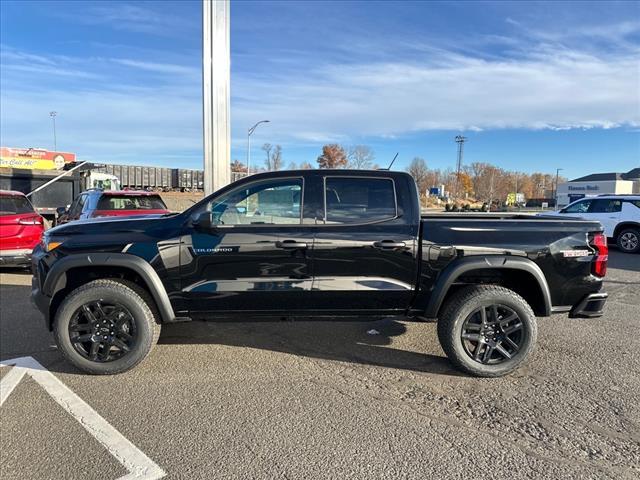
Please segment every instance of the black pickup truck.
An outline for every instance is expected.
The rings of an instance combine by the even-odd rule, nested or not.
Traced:
[[[161,323],[236,317],[278,316],[322,319],[400,317],[421,320],[437,319],[437,330],[442,347],[455,366],[473,375],[498,377],[514,370],[530,355],[536,340],[536,317],[563,312],[572,317],[599,317],[608,294],[601,292],[608,251],[600,223],[568,218],[558,219],[516,215],[461,214],[421,216],[416,185],[407,173],[385,171],[306,170],[267,173],[250,176],[223,188],[182,213],[159,216],[78,221],[50,229],[32,255],[33,282],[32,299],[44,315],[47,328],[52,329],[60,351],[79,369],[96,375],[124,372],[143,360],[157,340]]]

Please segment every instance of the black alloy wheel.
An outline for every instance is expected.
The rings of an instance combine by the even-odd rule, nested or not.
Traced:
[[[465,320],[462,326],[461,337],[464,350],[474,361],[487,365],[496,365],[511,359],[518,355],[521,348],[522,340],[523,324],[518,315],[512,308],[499,304],[495,304],[487,306],[483,306],[473,311]]]
[[[136,342],[137,332],[136,323],[132,314],[126,307],[118,303],[98,300],[84,304],[74,312],[69,323],[69,338],[74,348],[82,357],[94,362],[104,363],[113,361],[123,357],[133,349]]]

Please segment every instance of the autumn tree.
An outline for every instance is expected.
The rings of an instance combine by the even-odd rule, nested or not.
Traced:
[[[236,159],[231,162],[230,167],[232,172],[246,173],[247,172],[247,168],[245,164]]]
[[[343,147],[337,144],[330,144],[322,146],[322,154],[317,159],[317,161],[319,168],[329,169],[334,168],[344,168],[347,166],[348,162],[347,156]]]
[[[351,146],[348,150],[347,158],[348,160],[348,167],[354,169],[368,169],[372,167],[373,162],[375,159],[375,155],[373,151],[369,146],[365,145],[357,145]]]

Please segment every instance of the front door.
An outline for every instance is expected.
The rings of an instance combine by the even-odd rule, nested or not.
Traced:
[[[195,229],[182,239],[185,245],[181,254],[183,299],[187,300],[192,316],[220,314],[239,311],[261,313],[275,313],[301,309],[304,305],[304,295],[311,287],[310,257],[313,246],[313,232],[311,226],[304,226],[302,219],[304,188],[303,179],[298,177],[281,178],[245,183],[212,200],[203,209],[211,212],[213,227],[209,229]]]
[[[402,199],[400,207],[396,195],[396,189],[392,178],[356,176],[328,176],[320,178],[324,199],[320,224],[316,228],[313,261],[314,280],[308,306],[318,312],[323,310],[340,311],[345,314],[360,314],[401,312],[410,304],[414,289],[417,262],[415,256],[418,219],[409,211],[412,199]]]

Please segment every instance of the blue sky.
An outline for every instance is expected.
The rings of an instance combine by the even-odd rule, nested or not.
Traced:
[[[432,168],[454,167],[456,146],[452,138],[463,131],[468,138],[464,162],[486,161],[511,170],[553,172],[560,166],[569,178],[597,171],[625,171],[640,165],[640,3],[636,2],[488,2],[235,2],[231,6],[232,75],[232,158],[245,159],[246,128],[260,119],[271,119],[252,136],[254,163],[262,160],[261,143],[282,144],[285,163],[314,162],[324,143],[367,144],[375,150],[377,163],[384,165],[399,151],[396,168],[403,168],[415,156],[423,156]],[[199,169],[202,163],[201,114],[201,5],[200,1],[165,2],[14,2],[3,0],[0,4],[0,142],[7,146],[53,147],[49,110],[57,110],[58,149],[75,152],[83,159],[104,162],[161,165]]]

